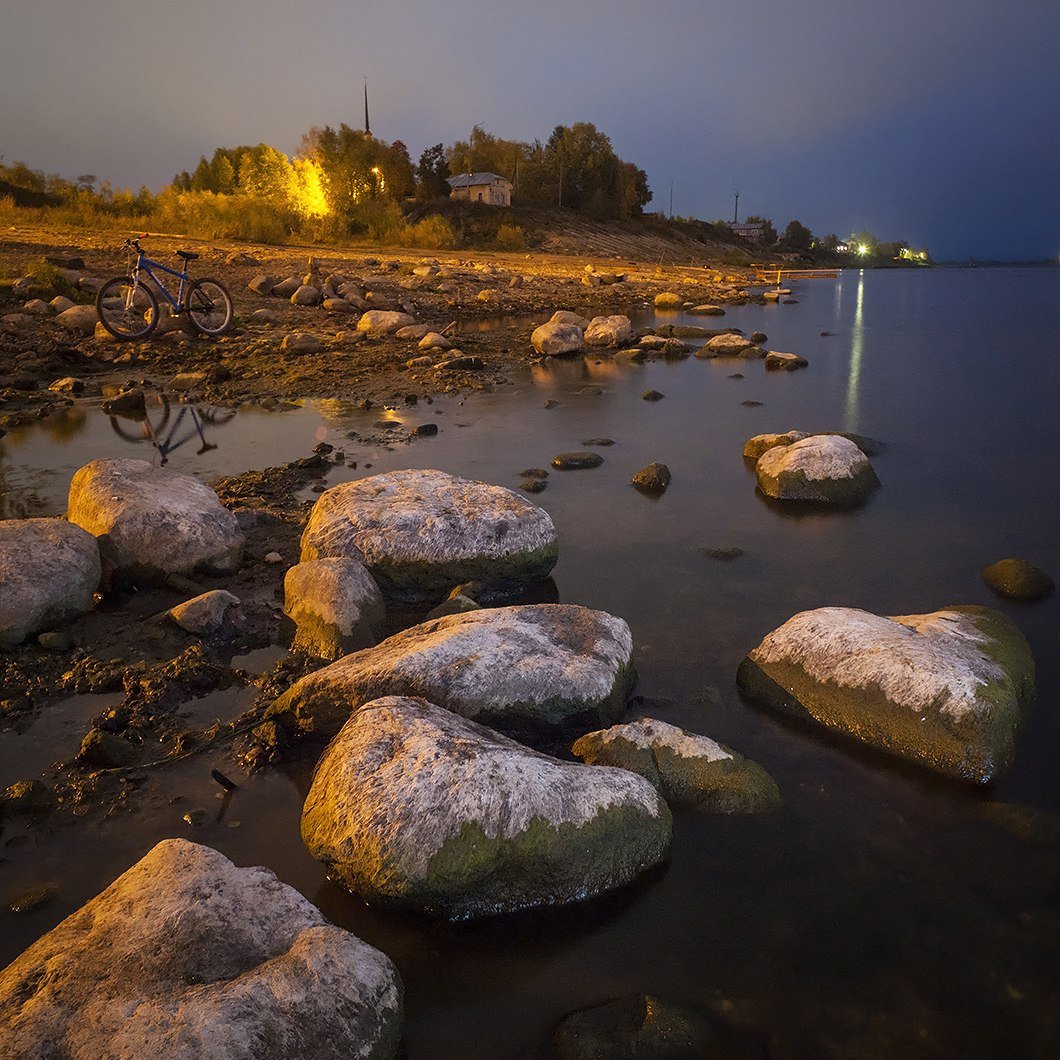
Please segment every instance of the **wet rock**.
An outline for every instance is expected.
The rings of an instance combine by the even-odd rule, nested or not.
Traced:
[[[275,284],[270,292],[272,295],[285,298],[289,298],[302,286],[302,282],[300,278],[296,276],[291,276]]]
[[[272,293],[276,287],[279,281],[275,278],[267,274],[263,273],[255,276],[248,284],[248,288],[253,291],[262,295],[268,295]]]
[[[1001,596],[1009,599],[1036,600],[1049,595],[1055,587],[1052,579],[1041,569],[1026,561],[1018,558],[1006,558],[998,561],[982,570],[981,575],[986,584]]]
[[[637,773],[648,779],[670,805],[697,805],[712,812],[734,814],[761,812],[775,808],[780,802],[779,788],[762,767],[709,738],[655,719],[642,717],[632,722],[587,734],[573,744],[572,753],[589,764],[613,766]]]
[[[207,383],[207,372],[181,372],[171,379],[166,389],[174,393],[188,393],[202,388]]]
[[[62,519],[37,518],[0,521],[0,646],[15,646],[33,635],[68,621],[88,611],[100,582],[102,570],[99,549],[93,535]]]
[[[84,393],[86,385],[84,380],[76,377],[63,377],[50,384],[48,389],[53,392],[75,395],[80,395]]]
[[[291,353],[309,355],[319,353],[323,348],[323,342],[316,336],[308,333],[294,332],[285,336],[282,343],[282,350]]]
[[[313,509],[302,539],[302,560],[345,556],[363,561],[387,597],[412,602],[437,602],[453,584],[478,579],[487,586],[485,601],[515,594],[545,578],[557,561],[558,545],[551,517],[511,490],[430,470],[397,471],[339,485],[323,493]]]
[[[583,1008],[569,1014],[562,1019],[551,1035],[549,1054],[550,1060],[720,1060],[761,1059],[765,1052],[740,1042],[730,1029],[700,1012],[652,995],[634,995]]]
[[[47,812],[55,806],[55,796],[53,790],[37,779],[16,781],[0,793],[0,817],[33,816]]]
[[[768,336],[760,331],[756,331],[751,334],[750,341],[754,344],[761,345],[768,341]]]
[[[590,320],[579,314],[567,311],[556,311],[552,316],[548,323],[570,325],[579,328],[584,332],[590,325]]]
[[[680,309],[684,306],[685,300],[682,296],[672,292],[664,292],[656,295],[654,299],[654,306],[658,309],[670,311],[675,311]]]
[[[697,358],[706,359],[742,356],[753,349],[760,353],[749,339],[741,335],[729,333],[712,336],[695,354]]]
[[[90,336],[94,333],[99,317],[95,305],[77,305],[65,310],[57,315],[54,319],[57,324],[64,328],[78,333],[85,336]]]
[[[873,467],[862,451],[851,440],[835,435],[814,435],[786,446],[780,445],[767,450],[758,460],[755,468],[759,487],[766,496],[782,500],[822,503],[840,506],[853,506],[864,502],[879,482]]]
[[[392,334],[403,328],[416,324],[415,320],[409,313],[375,309],[364,313],[358,321],[357,330],[366,333],[371,337],[375,337]]]
[[[51,904],[57,894],[57,890],[54,886],[45,884],[31,889],[15,896],[8,901],[8,908],[12,913],[23,915],[42,909]]]
[[[711,304],[702,304],[688,309],[689,314],[693,314],[711,316],[721,316],[725,315],[725,310],[719,306]]]
[[[117,574],[135,579],[162,580],[173,574],[191,575],[197,572],[230,573],[238,569],[243,555],[244,537],[233,514],[221,504],[213,490],[191,477],[135,459],[96,460],[79,469],[71,480],[67,519],[97,537],[105,563]]]
[[[653,389],[649,389],[641,394],[641,398],[646,401],[654,402],[663,399],[665,395],[658,391]]]
[[[789,446],[810,436],[802,431],[792,430],[784,433],[773,433],[757,435],[749,439],[745,444],[743,454],[744,458],[756,460],[766,452],[779,446]]]
[[[744,555],[744,551],[738,547],[711,547],[703,550],[705,555],[714,560],[724,562],[728,562],[739,558]]]
[[[671,481],[671,473],[666,464],[654,462],[636,473],[631,480],[631,484],[642,492],[652,496],[660,496],[664,493]]]
[[[742,661],[737,680],[744,694],[768,707],[792,715],[949,776],[984,784],[1002,775],[1012,759],[1016,737],[1034,693],[1034,663],[1023,635],[1008,618],[988,608],[959,606],[927,614],[886,618],[851,608],[827,607],[798,614],[769,635]]]
[[[380,588],[361,562],[347,558],[331,558],[302,562],[288,569],[284,580],[285,600],[284,611],[297,625],[294,646],[320,658],[335,659],[377,643],[385,631],[386,607]]]
[[[776,351],[768,351],[765,358],[765,370],[781,370],[790,371],[809,366],[805,358],[792,353]]]
[[[578,351],[584,348],[585,342],[583,330],[575,324],[549,322],[536,328],[531,336],[531,342],[536,351],[543,356],[557,356]]]
[[[630,318],[621,314],[611,316],[601,316],[593,318],[589,326],[584,332],[584,343],[591,347],[614,348],[628,344],[632,338],[633,330]]]
[[[519,472],[520,476],[528,478],[544,479],[549,477],[549,473],[546,469],[540,468],[529,468]],[[587,445],[591,443],[583,443]]]
[[[435,367],[438,371],[475,370],[480,370],[485,367],[484,362],[478,356],[472,356],[460,355],[462,356],[451,357],[439,362]]]
[[[93,728],[85,735],[77,756],[78,762],[89,767],[103,769],[119,768],[132,764],[138,757],[138,751],[136,746],[123,738],[100,728]]]
[[[539,740],[570,737],[618,720],[635,678],[630,630],[625,622],[607,613],[573,605],[543,604],[484,609],[428,621],[392,636],[375,647],[348,656],[300,680],[272,706],[270,714],[290,717],[297,728],[331,735],[363,704],[385,695],[421,696],[440,706],[517,738]]]
[[[214,637],[227,631],[235,632],[239,625],[238,614],[241,603],[238,597],[226,590],[211,590],[182,603],[166,612],[166,617],[185,631],[200,637]]]
[[[102,410],[105,414],[141,420],[146,418],[146,401],[144,393],[141,389],[130,389],[122,392],[103,403]]]
[[[590,438],[582,441],[581,444],[593,447],[610,447],[615,444],[614,440],[609,438]]]
[[[480,604],[470,597],[459,593],[452,595],[428,613],[425,620],[428,621],[453,615],[462,614],[482,609]]]
[[[672,824],[668,808],[648,782],[629,772],[562,762],[530,750],[493,731],[421,699],[386,697],[363,706],[329,745],[317,767],[302,816],[302,837],[310,853],[349,888],[370,900],[421,909],[454,920],[580,900],[628,883],[668,854]]]
[[[554,468],[561,470],[567,470],[590,469],[598,467],[603,464],[603,458],[597,453],[586,451],[573,451],[559,454],[552,459],[551,463]]]
[[[535,494],[542,492],[547,488],[547,483],[543,480],[535,478],[526,478],[520,484],[520,488],[525,492]]]
[[[216,1060],[361,1057],[388,1060],[396,1055],[404,1021],[401,979],[388,958],[347,932],[329,924],[312,904],[263,868],[238,868],[216,850],[182,840],[165,840],[100,894],[27,949],[0,977],[0,1018],[12,1056],[209,1058]]]
[[[439,431],[438,425],[434,423],[425,423],[417,426],[412,432],[415,437],[428,437],[437,435]]]

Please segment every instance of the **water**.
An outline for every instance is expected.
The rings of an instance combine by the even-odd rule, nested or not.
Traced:
[[[978,579],[981,566],[1007,555],[1021,555],[1060,576],[1055,499],[1060,491],[1056,420],[1060,334],[1060,272],[1032,270],[853,273],[796,287],[797,306],[742,306],[720,321],[666,316],[663,320],[766,331],[770,347],[808,356],[808,371],[766,374],[761,362],[556,363],[519,376],[509,392],[453,397],[389,414],[407,426],[433,419],[441,433],[409,444],[352,441],[347,432],[367,434],[379,415],[324,401],[271,417],[246,411],[207,432],[219,447],[199,457],[188,445],[170,456],[170,465],[210,477],[303,456],[321,438],[343,445],[359,468],[334,468],[328,483],[401,467],[433,467],[516,487],[520,472],[597,436],[615,439],[598,470],[551,474],[540,502],[558,525],[562,557],[553,575],[559,599],[604,608],[631,622],[645,712],[713,736],[766,766],[782,788],[785,806],[770,817],[723,819],[690,812],[677,814],[671,864],[625,892],[581,906],[459,926],[375,911],[328,883],[298,841],[298,815],[311,761],[250,779],[224,804],[208,769],[231,769],[219,751],[169,767],[135,799],[132,816],[23,838],[10,828],[0,841],[0,898],[43,881],[63,883],[56,903],[20,919],[2,913],[0,964],[101,888],[164,835],[189,835],[246,864],[263,862],[321,906],[327,916],[389,953],[401,970],[407,990],[407,1047],[410,1058],[540,1056],[551,1025],[568,1010],[623,994],[648,991],[712,1009],[762,1037],[779,1056],[1044,1056],[1057,1054],[1060,833],[1058,595],[1030,606],[999,601]],[[956,603],[986,603],[1010,614],[1027,634],[1038,664],[1039,695],[1008,776],[986,793],[967,790],[799,731],[740,702],[732,683],[740,659],[764,634],[799,610],[835,603],[888,614],[917,613]],[[761,501],[740,452],[746,437],[791,428],[852,430],[886,443],[875,463],[883,487],[857,512],[789,516]],[[65,438],[34,429],[0,441],[1,472],[44,511],[62,511],[70,473],[91,456],[140,454],[91,411],[79,433]],[[669,464],[674,480],[663,498],[647,499],[627,485],[632,473],[654,459]],[[740,547],[744,556],[722,564],[702,554],[710,547]],[[210,810],[208,823],[191,831],[180,817],[196,806]],[[651,404],[639,396],[653,387],[666,397]]]

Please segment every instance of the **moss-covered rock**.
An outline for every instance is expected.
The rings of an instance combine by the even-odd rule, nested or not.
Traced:
[[[356,560],[347,558],[330,558],[302,562],[289,569],[284,578],[285,602],[284,611],[296,624],[295,646],[321,658],[334,659],[377,643],[385,631],[386,615],[385,603],[378,586],[364,566]]]
[[[954,606],[929,614],[886,618],[855,609],[830,607],[799,613],[765,638],[744,660],[737,675],[738,686],[750,699],[945,774],[977,783],[990,783],[1004,772],[1012,760],[1016,738],[1034,694],[1034,665],[1029,647],[1017,627],[1001,613],[982,607]]]
[[[357,708],[382,696],[418,696],[519,739],[537,742],[567,739],[619,719],[635,680],[630,629],[622,619],[577,605],[545,604],[474,610],[424,622],[300,679],[270,709],[271,716],[284,718],[290,727],[333,736]]]
[[[1015,558],[1007,558],[996,562],[982,570],[981,575],[986,584],[1001,596],[1011,599],[1034,600],[1042,598],[1050,594],[1054,588],[1054,582],[1043,570],[1024,560]]]
[[[668,854],[672,822],[666,805],[647,781],[626,771],[563,762],[528,749],[486,728],[419,698],[386,697],[365,705],[350,719],[320,758],[303,811],[302,837],[311,854],[325,865],[330,875],[369,900],[421,909],[453,920],[581,900],[627,883]]]
[[[766,496],[785,501],[799,501],[848,507],[861,504],[880,483],[871,464],[857,444],[838,435],[816,435],[793,442],[789,445],[780,444],[766,450],[758,459],[755,468],[759,487]]]
[[[404,470],[341,484],[324,492],[315,505],[301,540],[302,561],[333,557],[356,559],[366,566],[387,598],[408,602],[438,603],[454,584],[475,580],[484,584],[482,603],[516,594],[546,578],[558,559],[558,544],[554,526],[548,514],[510,489],[467,480],[434,470]]]
[[[626,769],[645,777],[671,805],[695,805],[719,813],[753,813],[774,809],[780,803],[780,793],[774,781],[762,767],[708,738],[655,719],[639,718],[633,722],[587,734],[573,744],[573,753],[588,764],[613,766]]]

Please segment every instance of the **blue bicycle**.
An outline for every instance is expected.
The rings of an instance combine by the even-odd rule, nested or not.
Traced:
[[[100,321],[109,333],[120,340],[147,339],[158,327],[160,308],[158,298],[146,281],[151,280],[167,301],[174,315],[186,314],[196,330],[205,335],[214,336],[222,334],[230,328],[233,320],[233,304],[230,294],[220,282],[207,278],[192,280],[188,274],[188,263],[198,258],[199,254],[177,250],[177,256],[184,260],[183,270],[179,272],[147,257],[137,237],[125,240],[121,248],[136,251],[136,261],[130,275],[110,279],[98,292],[96,305]],[[172,296],[154,269],[178,278],[180,283],[176,298]]]

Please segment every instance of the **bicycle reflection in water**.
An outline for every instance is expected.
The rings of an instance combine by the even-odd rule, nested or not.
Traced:
[[[122,438],[135,444],[149,442],[158,454],[160,465],[165,466],[168,462],[170,454],[197,437],[200,444],[196,454],[200,456],[219,447],[206,441],[205,430],[206,426],[226,424],[235,416],[237,410],[207,406],[202,406],[192,403],[180,405],[176,415],[171,424],[172,409],[168,397],[160,395],[158,399],[158,409],[148,409],[142,419],[134,421],[135,431],[124,426],[119,416],[110,416],[111,428]]]

